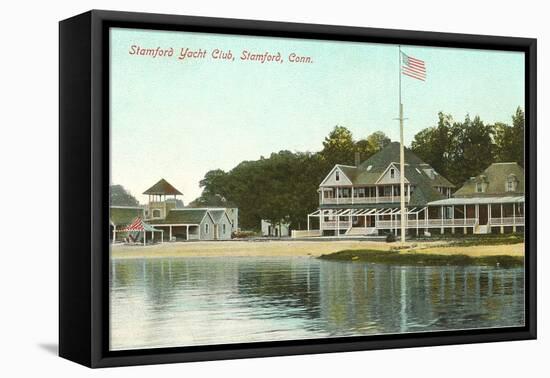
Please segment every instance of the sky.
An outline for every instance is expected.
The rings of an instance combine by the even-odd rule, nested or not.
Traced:
[[[199,182],[210,169],[229,170],[244,160],[255,160],[281,150],[316,152],[322,149],[322,141],[337,124],[351,129],[355,139],[363,138],[380,129],[393,140],[399,141],[398,105],[399,54],[398,45],[228,35],[199,33],[111,28],[110,74],[111,183],[122,185],[144,204],[147,198],[141,194],[162,177],[181,191],[185,205],[200,195]],[[415,46],[402,46],[402,52],[426,62],[427,76],[425,82],[402,76],[402,100],[406,119],[404,129],[405,144],[409,146],[416,132],[436,124],[438,111],[451,114],[455,120],[463,120],[466,114],[477,115],[486,123],[501,122],[511,123],[511,116],[519,105],[524,109],[524,53]],[[282,62],[263,62],[240,59],[243,52],[280,54]],[[137,47],[141,49],[173,49],[173,56],[139,55]],[[205,53],[203,57],[179,59],[182,49]],[[232,59],[213,59],[212,54],[216,49],[231,54]],[[289,54],[311,58],[309,63],[290,62]]]

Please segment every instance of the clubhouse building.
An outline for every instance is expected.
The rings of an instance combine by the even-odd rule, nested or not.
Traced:
[[[513,232],[522,231],[525,223],[524,211],[524,169],[516,163],[494,163],[476,177],[471,177],[459,189],[409,150],[405,148],[405,194],[406,214],[400,214],[400,198],[399,143],[393,142],[362,163],[357,160],[355,166],[335,165],[318,187],[319,203],[318,209],[308,215],[308,231],[293,231],[293,237],[320,236],[363,236],[399,233],[402,219],[406,219],[406,232],[411,235],[425,235],[449,233],[478,234]]]

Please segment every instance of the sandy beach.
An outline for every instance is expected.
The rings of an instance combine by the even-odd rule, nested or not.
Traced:
[[[366,250],[389,251],[392,247],[395,248],[399,244],[374,241],[350,240],[332,240],[300,241],[296,240],[236,241],[227,241],[176,242],[142,246],[135,246],[118,244],[111,247],[111,257],[116,259],[123,258],[145,258],[207,256],[309,256],[313,257],[345,250]],[[410,249],[404,249],[402,253],[416,252],[439,254],[462,254],[472,256],[506,255],[515,256],[524,256],[524,243],[502,245],[450,246],[447,242],[435,241],[430,242],[409,243]]]

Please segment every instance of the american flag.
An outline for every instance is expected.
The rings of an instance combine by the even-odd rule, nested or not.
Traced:
[[[401,53],[402,61],[402,73],[412,78],[424,81],[426,80],[426,69],[424,61],[407,55],[405,53]]]

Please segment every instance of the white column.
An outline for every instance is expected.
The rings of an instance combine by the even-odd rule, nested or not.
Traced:
[[[500,204],[500,209],[501,223],[501,227],[500,229],[502,235],[504,232],[503,215],[503,204]]]
[[[307,229],[309,233],[310,227],[310,216],[308,213],[307,220]]]
[[[454,224],[455,224],[454,219],[454,213],[455,207],[453,206],[455,205],[451,206],[451,220],[452,226],[451,230],[453,235],[455,233],[455,229]]]
[[[336,191],[336,204],[339,204],[339,189],[337,186]]]
[[[392,185],[390,185],[391,189],[391,201],[393,204],[394,200],[394,186]]]
[[[375,186],[375,200],[377,204],[379,202],[378,197],[379,197],[378,192],[378,186]]]
[[[428,228],[428,208],[427,206],[424,210],[425,224],[426,228]]]
[[[444,208],[445,207],[441,206],[441,228],[440,230],[441,234],[444,234],[444,218],[445,220]]]
[[[339,214],[337,214],[336,219],[336,236],[339,236],[339,222],[340,218]]]
[[[172,227],[170,224],[169,229],[169,241],[172,241],[172,237],[173,233],[172,231]]]
[[[354,204],[354,188],[352,185],[351,190],[351,203]]]
[[[516,226],[515,213],[515,209],[516,205],[515,203],[511,204],[513,205],[513,232],[516,232]]]
[[[189,240],[189,227],[187,224],[186,229],[186,240]]]
[[[116,238],[116,225],[114,225],[113,228],[113,243],[115,242]]]
[[[146,232],[144,229],[143,233],[144,231],[144,247],[146,244]]]

